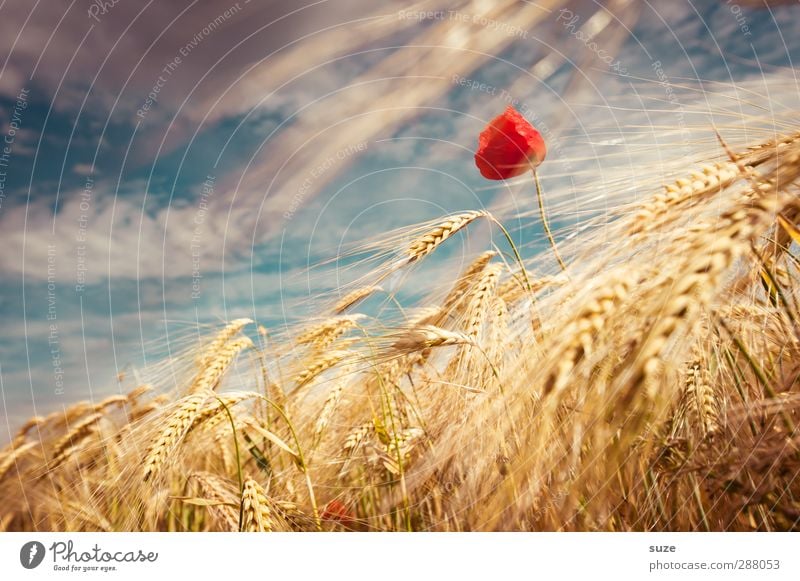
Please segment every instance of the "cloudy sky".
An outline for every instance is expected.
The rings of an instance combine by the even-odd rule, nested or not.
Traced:
[[[654,162],[649,173],[667,172],[685,155],[697,155],[699,141],[680,143],[674,130],[733,124],[723,111],[753,107],[767,113],[793,104],[799,90],[792,63],[800,59],[800,7],[750,8],[728,1],[429,1],[149,0],[3,0],[0,4],[0,126],[3,135],[0,153],[0,312],[0,411],[12,426],[31,413],[45,413],[83,397],[99,397],[118,391],[117,374],[134,374],[186,347],[211,324],[247,315],[274,329],[315,313],[312,298],[354,278],[359,269],[309,268],[389,230],[463,210],[490,207],[510,216],[533,207],[529,183],[495,184],[482,181],[471,161],[478,133],[486,122],[511,102],[539,126],[549,144],[548,162],[540,169],[547,190],[556,192],[550,209],[564,239],[576,237],[584,220],[608,207],[612,190],[637,196],[631,155],[650,150]],[[489,232],[455,242],[441,259],[457,260],[487,248]],[[525,247],[528,229],[513,229]]]

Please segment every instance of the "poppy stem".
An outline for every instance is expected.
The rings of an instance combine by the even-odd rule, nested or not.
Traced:
[[[536,188],[538,204],[540,211],[540,215],[544,230],[547,236],[556,258],[563,272],[566,271],[566,266],[559,253],[547,220],[542,190],[538,174],[534,168],[533,173]]]

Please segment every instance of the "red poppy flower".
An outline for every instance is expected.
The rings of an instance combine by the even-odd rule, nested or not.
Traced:
[[[478,150],[475,155],[475,162],[483,177],[493,180],[503,180],[518,176],[535,168],[544,161],[546,154],[546,147],[543,139],[539,132],[518,112],[512,106],[508,106],[504,113],[493,119],[480,134]]]
[[[324,508],[321,516],[322,520],[338,522],[345,526],[353,525],[354,521],[354,517],[343,503],[334,499],[327,504]]]

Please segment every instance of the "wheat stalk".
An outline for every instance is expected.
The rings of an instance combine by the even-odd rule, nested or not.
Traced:
[[[169,396],[166,394],[160,394],[144,405],[138,404],[130,411],[129,422],[132,424],[150,413],[159,409],[165,405],[169,400]]]
[[[431,325],[419,325],[419,326],[405,330],[400,331],[388,336],[395,341],[392,344],[392,348],[396,353],[404,354],[434,347],[455,345],[472,344],[472,339],[464,334],[450,331]]]
[[[341,314],[356,304],[362,301],[374,293],[383,291],[382,287],[375,285],[371,285],[356,289],[342,297],[333,307],[332,311],[337,314]]]
[[[477,339],[485,319],[485,315],[489,310],[488,306],[495,295],[495,292],[502,269],[502,265],[496,264],[487,267],[471,290],[468,305],[466,311],[466,323],[465,325],[466,333],[473,341]]]
[[[739,255],[749,247],[754,237],[770,224],[773,216],[795,200],[781,190],[800,177],[800,151],[786,152],[774,178],[757,185],[755,190],[735,202],[732,208],[719,218],[717,228],[700,230],[688,237],[685,248],[679,251],[679,256],[687,256],[686,261],[678,271],[680,275],[668,281],[669,299],[636,355],[635,370],[630,384],[632,389],[646,382],[647,378],[659,372],[661,363],[661,353],[670,338],[683,322],[691,319],[698,309],[709,303],[722,275]]]
[[[440,245],[451,236],[481,217],[485,217],[489,213],[482,211],[472,211],[451,216],[441,222],[411,242],[406,252],[408,262],[417,261],[431,253]]]
[[[15,441],[24,440],[28,433],[32,428],[37,427],[45,423],[46,419],[40,416],[34,416],[26,421],[20,428],[16,434],[14,438]]]
[[[198,412],[189,430],[191,431],[202,425],[207,430],[211,430],[219,424],[227,422],[229,419],[225,410],[231,411],[231,407],[247,399],[260,398],[258,393],[244,391],[227,393],[217,396]]]
[[[107,397],[100,402],[94,407],[94,411],[99,412],[104,410],[112,406],[116,405],[120,407],[125,404],[129,402],[129,396],[126,394],[115,394]]]
[[[194,480],[198,484],[202,497],[215,503],[207,504],[206,509],[209,517],[225,531],[238,531],[238,515],[234,507],[237,499],[232,484],[218,475],[208,472],[193,472],[189,477],[188,481]]]
[[[342,448],[345,453],[351,453],[357,449],[363,441],[365,437],[373,431],[375,427],[373,422],[368,422],[355,428],[347,435],[343,444]]]
[[[133,404],[137,402],[142,396],[149,392],[153,390],[153,386],[148,384],[143,384],[138,386],[129,392],[128,392],[127,396],[129,403]]]
[[[543,395],[560,392],[566,387],[572,372],[583,359],[591,354],[598,334],[602,332],[608,321],[618,310],[621,305],[628,297],[631,286],[635,281],[635,275],[626,268],[609,274],[606,282],[597,289],[580,305],[577,316],[564,327],[562,335],[568,338],[568,342],[558,353],[555,369],[550,372],[544,381]]]
[[[293,380],[297,387],[301,387],[312,381],[312,380],[325,371],[335,366],[347,358],[351,357],[352,353],[345,350],[332,350],[322,354],[310,362],[305,369],[296,375]]]
[[[338,382],[330,391],[327,396],[314,427],[313,434],[313,442],[319,442],[323,432],[327,426],[341,398],[344,388],[344,382]]]
[[[198,357],[196,361],[197,365],[202,368],[208,367],[213,360],[228,341],[237,334],[247,325],[253,322],[250,318],[240,318],[234,320],[229,323],[219,332]]]
[[[731,154],[735,161],[719,162],[701,167],[700,170],[691,171],[688,178],[680,178],[673,183],[665,186],[665,191],[656,195],[640,206],[627,233],[632,234],[650,231],[680,216],[679,209],[685,209],[688,202],[698,202],[729,187],[744,175],[759,179],[752,168],[776,160],[786,149],[797,145],[800,140],[800,133],[796,133],[749,147],[749,152],[739,155]]]
[[[104,417],[102,413],[93,413],[76,424],[63,436],[56,441],[53,445],[52,459],[50,465],[53,468],[61,464],[68,456],[70,451],[93,432],[95,424]]]
[[[432,324],[433,324],[441,319],[444,313],[442,308],[438,306],[431,307],[422,307],[406,313],[406,320],[405,325],[410,328]]]
[[[209,405],[203,405],[210,399],[207,394],[198,394],[186,397],[183,402],[167,419],[167,424],[156,439],[151,442],[145,458],[144,481],[156,475],[164,461],[191,432],[201,425],[209,425],[206,423],[215,418],[227,419],[227,415],[222,412],[239,402],[260,395],[250,392],[234,392],[212,398]]]
[[[665,217],[669,218],[679,215],[673,212],[689,201],[697,201],[703,197],[715,194],[727,188],[741,177],[739,169],[735,163],[729,162],[723,162],[702,167],[700,171],[692,171],[689,178],[680,178],[675,183],[665,186],[665,191],[656,195],[642,205],[633,217],[628,233],[635,234],[651,230],[664,223],[658,219]]]
[[[205,366],[195,378],[190,387],[188,393],[192,394],[215,389],[218,385],[222,377],[232,363],[241,351],[254,347],[252,340],[246,337],[241,338],[230,341],[222,346],[213,357],[207,357]]]
[[[312,326],[302,333],[295,337],[294,342],[299,345],[324,343],[322,344],[328,344],[343,334],[348,330],[356,326],[359,320],[363,319],[364,315],[357,314],[353,315],[342,315],[327,319],[319,323]]]
[[[511,304],[525,296],[530,296],[531,293],[536,293],[545,288],[552,286],[559,286],[567,283],[569,279],[562,274],[552,276],[545,276],[531,282],[531,287],[530,291],[526,289],[524,281],[516,275],[513,275],[498,284],[496,295],[503,299],[506,303]]]
[[[247,532],[271,532],[273,529],[273,522],[269,505],[270,504],[263,489],[256,481],[251,478],[247,478],[244,483],[242,498],[242,510],[243,530]]]
[[[446,297],[442,304],[442,311],[449,314],[462,300],[464,296],[474,282],[475,278],[482,273],[491,260],[497,255],[497,251],[486,251],[480,255],[463,271]]]
[[[403,462],[403,468],[410,458],[414,449],[425,433],[422,429],[414,427],[404,429],[395,434],[388,443],[379,448],[379,460],[385,469],[394,476],[399,476],[401,472],[399,460]]]
[[[16,447],[2,457],[0,457],[0,482],[6,474],[12,467],[16,465],[21,457],[39,443],[37,442],[29,442]]]
[[[708,373],[699,361],[691,362],[686,374],[685,388],[690,401],[694,414],[698,421],[703,437],[711,436],[717,432],[719,428],[718,404],[708,377]]]
[[[781,155],[783,150],[796,145],[800,140],[800,132],[795,132],[774,138],[758,144],[749,146],[746,152],[738,156],[744,165],[757,166],[763,163],[774,160]]]
[[[190,395],[184,398],[177,407],[166,419],[166,425],[156,438],[151,442],[144,460],[143,479],[146,481],[156,476],[161,466],[193,424],[198,415],[202,405],[208,398],[207,393]]]

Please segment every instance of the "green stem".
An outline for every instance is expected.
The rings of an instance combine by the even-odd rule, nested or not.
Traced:
[[[398,438],[398,430],[392,410],[390,395],[379,369],[376,365],[371,363],[374,370],[381,394],[381,408],[386,408],[386,413],[383,414],[384,418],[388,415],[391,426],[396,459],[398,464],[399,478],[403,503],[406,531],[412,532],[412,527],[410,509],[410,499],[409,499],[403,464],[403,456],[401,453]],[[377,354],[372,343],[367,341],[371,354],[371,360],[374,361]],[[367,329],[362,326],[357,325],[365,337],[369,337]]]
[[[744,356],[745,360],[764,389],[767,398],[774,399],[778,397],[776,392],[768,378],[749,352],[739,337],[732,332],[724,320],[720,319],[720,324],[730,336],[740,353]],[[795,428],[794,423],[786,411],[782,409],[780,414],[789,433],[795,433]]]
[[[500,228],[510,245],[517,261],[519,265],[524,278],[524,281],[528,291],[532,291],[532,287],[524,264],[517,248],[510,234],[501,222],[495,217],[490,215],[490,219]]]
[[[228,417],[232,430],[236,456],[238,481],[239,485],[240,499],[243,494],[244,487],[243,484],[243,475],[241,463],[240,452],[234,419],[228,407],[219,396],[215,396],[220,405],[223,407]],[[242,532],[243,516],[243,502],[240,501],[239,522],[239,531]]]
[[[538,174],[534,168],[533,174],[536,187],[537,197],[543,228],[547,236],[553,250],[553,252],[563,272],[566,271],[566,266],[559,253],[547,220],[542,190]]]
[[[276,403],[265,396],[258,394],[259,398],[263,399],[266,403],[274,408],[286,423],[297,450],[297,458],[301,467],[301,471],[305,474],[306,486],[309,494],[309,498],[312,508],[313,516],[317,530],[321,532],[322,526],[318,508],[312,483],[309,473],[309,468],[303,453],[301,444],[294,427],[286,412]]]

